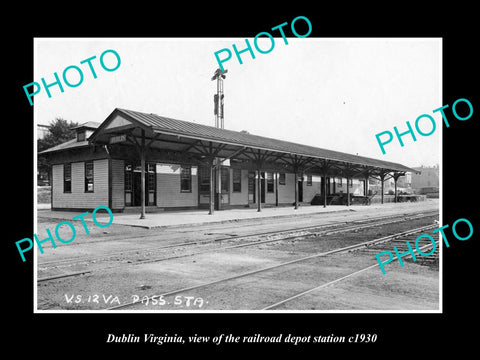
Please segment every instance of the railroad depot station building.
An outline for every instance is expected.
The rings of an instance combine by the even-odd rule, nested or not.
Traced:
[[[252,207],[260,211],[263,206],[297,206],[302,203],[326,206],[336,204],[369,203],[372,197],[381,202],[391,199],[397,200],[397,180],[408,172],[414,173],[418,171],[399,164],[250,134],[144,113],[116,108],[101,124],[88,122],[75,128],[77,134],[76,138],[42,152],[51,166],[50,180],[52,210],[84,211],[106,204],[113,212],[139,211],[142,218],[145,213],[172,209],[207,209],[211,214],[216,210],[238,207]],[[390,198],[384,195],[384,181],[393,179],[395,186],[395,195]],[[370,187],[372,180],[380,185],[378,189]]]

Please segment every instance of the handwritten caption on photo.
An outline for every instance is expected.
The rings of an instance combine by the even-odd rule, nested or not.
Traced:
[[[131,301],[135,304],[141,304],[147,306],[166,306],[171,305],[183,307],[201,308],[209,302],[200,297],[177,295],[170,301],[166,299],[163,295],[147,296],[142,296],[134,294],[136,295],[131,295]],[[88,295],[84,294],[64,294],[66,303],[71,305],[84,304],[97,304],[120,305],[122,304],[119,296],[111,294],[92,294]]]

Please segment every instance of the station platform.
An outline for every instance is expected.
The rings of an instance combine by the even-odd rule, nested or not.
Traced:
[[[113,224],[147,228],[183,227],[190,225],[201,225],[211,223],[240,223],[267,218],[276,218],[280,220],[285,217],[306,216],[320,216],[324,214],[343,213],[347,214],[352,212],[363,213],[365,217],[382,215],[405,214],[424,211],[439,210],[439,199],[428,199],[421,202],[414,202],[374,204],[368,206],[362,205],[353,205],[349,206],[339,205],[331,205],[326,207],[309,205],[301,206],[296,210],[292,207],[264,207],[261,212],[251,208],[222,210],[216,211],[212,215],[208,215],[208,210],[166,211],[146,214],[144,219],[140,219],[140,213],[113,213]],[[40,218],[70,220],[81,213],[66,211],[53,211],[39,207],[36,214]],[[102,222],[102,218],[108,218],[108,214],[96,212],[97,221]],[[91,216],[86,216],[85,221],[92,221]]]

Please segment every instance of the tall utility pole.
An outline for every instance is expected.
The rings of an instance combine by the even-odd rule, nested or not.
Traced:
[[[214,105],[215,123],[215,127],[224,129],[224,100],[223,85],[223,81],[226,77],[225,75],[229,70],[222,71],[218,68],[215,72],[211,80],[217,80],[217,94],[214,95]]]
[[[225,75],[229,70],[222,71],[218,68],[211,79],[212,81],[216,79],[217,81],[217,92],[214,96],[214,107],[215,123],[215,127],[223,129],[224,127],[224,102],[223,85],[223,81],[226,77]],[[212,164],[211,179],[214,175],[216,182],[211,180],[210,184],[215,186],[215,195],[216,209],[219,210],[221,209],[222,201],[221,178],[221,167],[220,160],[221,159],[217,158],[213,160]],[[210,196],[212,197],[213,193],[211,188]]]

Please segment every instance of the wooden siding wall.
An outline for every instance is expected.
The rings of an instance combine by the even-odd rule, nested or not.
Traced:
[[[111,187],[112,195],[112,209],[124,209],[125,205],[124,178],[125,180],[124,171],[125,164],[124,160],[112,159],[111,167],[112,181]]]
[[[278,190],[278,198],[279,204],[286,204],[293,203],[295,200],[295,195],[294,190],[295,192],[294,184],[295,180],[295,176],[294,174],[286,173],[285,176],[285,185],[280,185],[279,183]]]
[[[318,175],[312,175],[312,184],[311,186],[307,185],[307,175],[303,175],[303,202],[311,202],[311,201],[316,194],[321,194],[321,177]]]
[[[248,170],[241,169],[241,192],[233,192],[233,169],[230,169],[230,205],[248,205]]]
[[[63,193],[63,165],[52,165],[52,208],[59,208],[86,209],[92,209],[101,205],[108,206],[108,159],[102,159],[93,161],[94,167],[94,192],[85,192],[85,162],[74,162],[71,166],[71,176],[72,180],[71,189],[71,193]]]
[[[100,205],[108,205],[108,176],[109,172],[108,159],[93,160],[94,166],[94,193],[84,192],[84,175],[85,167],[84,162],[72,162],[72,192],[68,193],[63,193],[63,164],[52,165],[52,202],[53,208],[64,209],[93,209]],[[157,175],[157,206],[161,208],[190,207],[195,207],[199,206],[198,190],[197,167],[192,165],[191,192],[180,192],[180,165],[157,163],[156,167]],[[125,160],[111,159],[111,209],[121,210],[125,208],[124,177]],[[230,206],[248,205],[248,170],[241,169],[241,192],[233,192],[233,169],[230,169]],[[285,173],[286,185],[278,185],[278,201],[279,205],[293,203],[295,198],[294,187],[294,173]],[[306,175],[304,175],[303,188],[303,202],[309,203],[316,194],[322,193],[321,184],[321,176],[312,174],[312,186],[307,186]],[[276,201],[276,193],[277,181],[274,179],[274,192],[268,193],[265,178],[265,204],[274,205]],[[350,192],[357,195],[363,195],[363,185],[358,179],[354,179],[353,184],[350,188]],[[340,186],[336,177],[336,192],[346,192],[346,179],[342,179],[342,186]],[[330,178],[330,192],[333,192],[333,178]]]
[[[180,179],[180,165],[166,164],[157,164],[156,170],[157,172],[157,207],[183,207],[198,206],[198,190],[197,167],[192,166],[191,187],[191,192],[181,192]]]
[[[276,195],[275,191],[276,191],[275,177],[275,173],[270,172],[266,171],[265,174],[265,204],[271,204],[275,205],[276,201]],[[268,192],[267,189],[267,180],[268,174],[273,174],[273,192]]]
[[[349,193],[356,195],[363,195],[363,185],[360,181],[359,179],[353,179],[352,183],[353,184],[349,186]],[[346,193],[347,191],[347,179],[345,178],[342,179],[342,185],[340,186],[338,182],[338,178],[335,179],[336,183],[336,193]],[[333,183],[333,177],[331,180],[331,186]]]

